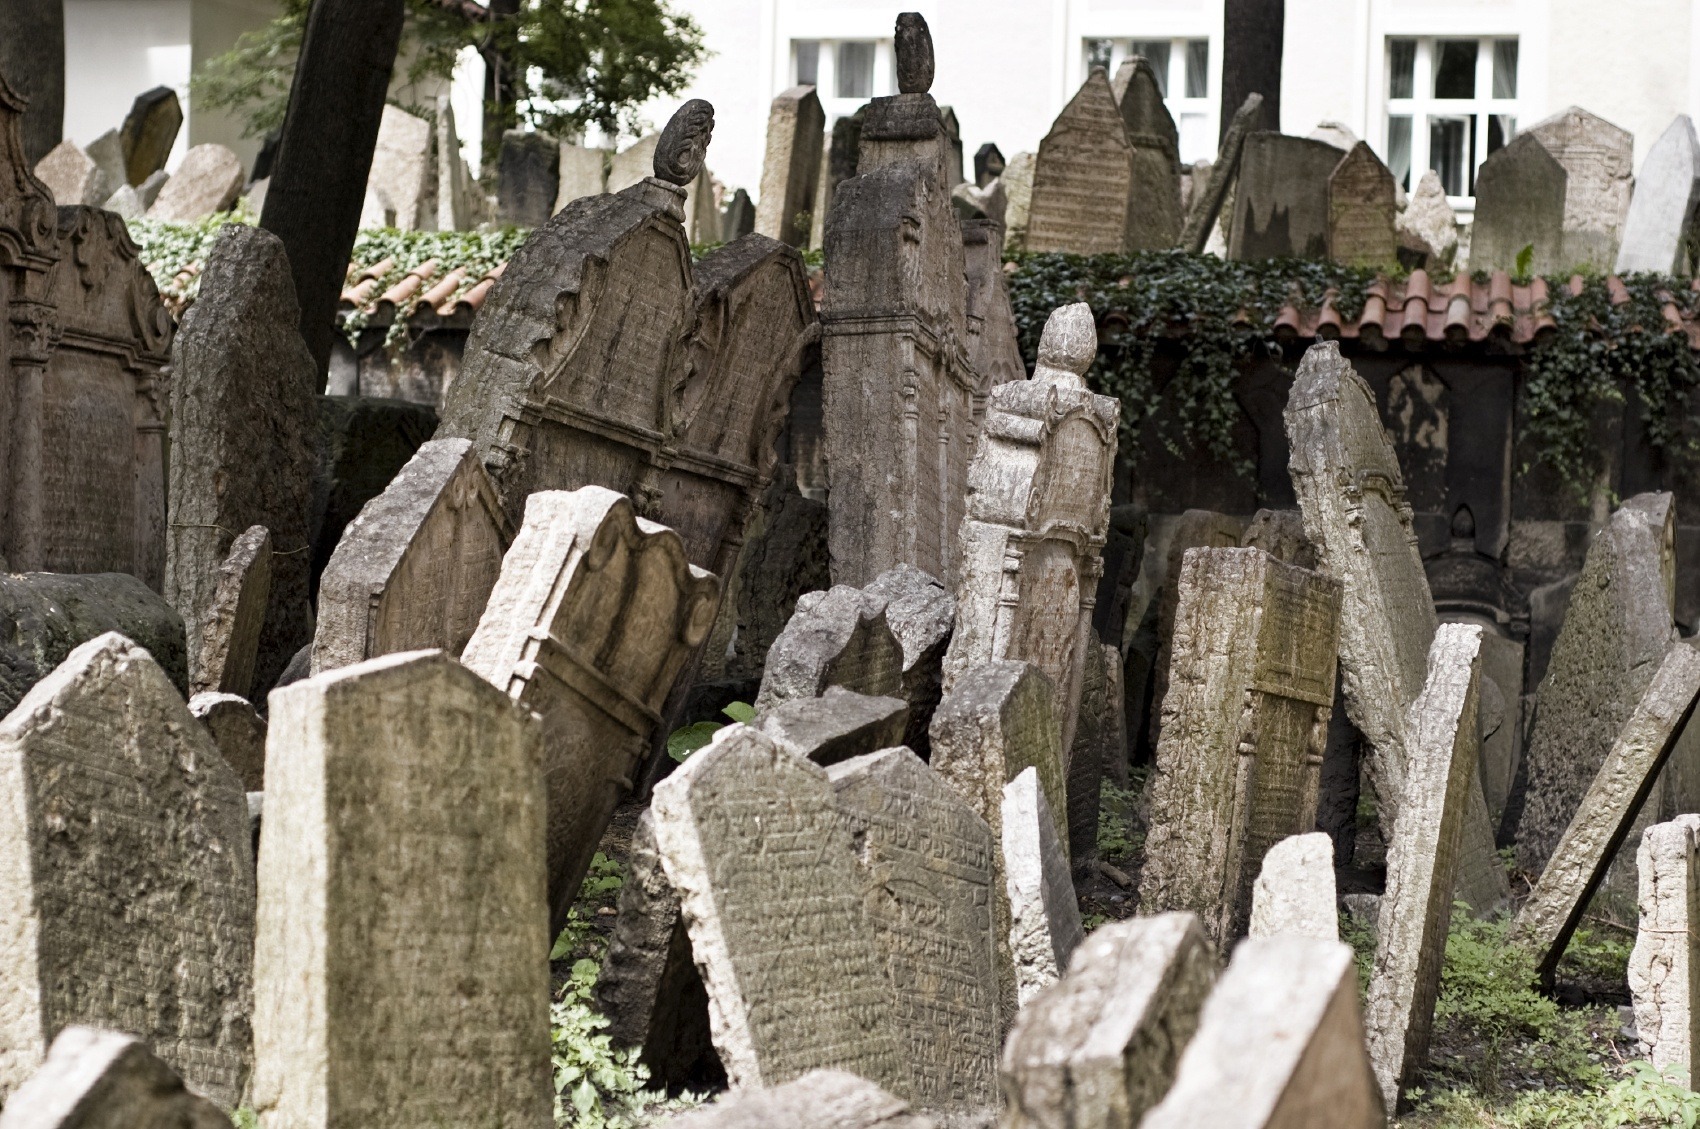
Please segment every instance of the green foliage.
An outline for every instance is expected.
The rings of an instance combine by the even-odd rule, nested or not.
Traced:
[[[1608,927],[1598,929],[1578,928],[1573,935],[1558,966],[1560,978],[1568,980],[1585,979],[1623,986],[1627,979],[1627,967],[1634,940],[1634,931]]]
[[[1499,1106],[1471,1090],[1445,1091],[1420,1097],[1416,1113],[1398,1124],[1416,1129],[1563,1129],[1652,1129],[1656,1127],[1700,1127],[1700,1095],[1661,1075],[1651,1063],[1640,1060],[1627,1063],[1621,1077],[1600,1088],[1585,1090],[1546,1090],[1526,1092]]]
[[[1360,999],[1367,997],[1368,987],[1374,964],[1376,937],[1367,924],[1342,910],[1338,915],[1340,937],[1353,949]]]
[[[256,1111],[247,1106],[243,1106],[230,1113],[234,1129],[259,1129],[259,1120]]]
[[[1101,783],[1097,845],[1100,855],[1107,859],[1122,858],[1133,854],[1143,847],[1144,834],[1135,829],[1136,807],[1140,791],[1139,787],[1121,788],[1108,778]]]
[[[220,231],[229,223],[254,223],[256,219],[244,198],[232,212],[216,213],[194,224],[179,224],[133,217],[125,222],[131,238],[137,245],[141,262],[149,271],[164,300],[176,307],[193,300],[198,292],[200,278],[198,267],[204,263]],[[197,271],[183,283],[177,279],[193,265]]]
[[[1529,277],[1533,261],[1534,249],[1533,243],[1529,243],[1519,250],[1515,257],[1513,274],[1520,279]]]
[[[512,257],[531,233],[530,229],[508,226],[488,230],[466,231],[403,231],[393,228],[369,229],[358,232],[350,260],[369,267],[388,260],[390,265],[378,281],[373,293],[380,294],[428,261],[435,260],[437,267],[433,282],[456,268],[464,268],[465,275],[451,300],[456,300],[492,270]],[[397,317],[388,328],[384,346],[394,354],[409,345],[407,320]],[[370,319],[364,311],[356,310],[344,314],[343,329],[353,346]]]
[[[668,736],[667,749],[669,757],[676,762],[683,763],[695,752],[709,744],[715,733],[724,728],[724,724],[711,721],[698,721],[675,730]],[[735,701],[723,708],[722,713],[736,723],[747,723],[755,717],[754,707],[747,703]]]
[[[280,13],[261,28],[243,34],[229,51],[208,60],[190,81],[191,104],[198,109],[219,109],[233,111],[242,123],[244,137],[258,137],[282,126],[286,112],[289,91],[311,0],[280,0]]]

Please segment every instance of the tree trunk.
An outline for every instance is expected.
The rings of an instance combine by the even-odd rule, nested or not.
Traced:
[[[29,100],[22,119],[23,148],[31,168],[62,140],[63,128],[65,57],[63,0],[0,0],[0,73],[14,92]]]
[[[1254,128],[1277,131],[1280,127],[1280,95],[1284,26],[1284,0],[1224,0],[1224,40],[1219,138],[1227,132],[1233,113],[1252,92],[1263,96],[1261,121]]]
[[[301,310],[301,332],[318,368],[318,392],[325,390],[338,301],[358,227],[377,136],[405,17],[405,0],[314,0],[293,80],[285,124],[260,224],[280,237],[287,252]]]
[[[503,133],[517,125],[517,102],[523,95],[523,80],[511,58],[509,47],[521,0],[488,0],[490,32],[480,52],[486,64],[482,141],[483,176],[488,177],[497,170]]]

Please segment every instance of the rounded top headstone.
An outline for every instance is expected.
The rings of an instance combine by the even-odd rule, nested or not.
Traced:
[[[653,166],[655,178],[679,186],[688,185],[701,173],[707,149],[711,139],[714,125],[714,110],[712,104],[702,99],[690,99],[675,112],[660,136],[654,153]]]
[[[1043,330],[1033,379],[1049,381],[1075,387],[1084,387],[1083,375],[1095,358],[1097,343],[1095,320],[1088,303],[1080,302],[1056,308],[1050,315]]]
[[[932,86],[935,71],[934,50],[929,28],[923,16],[917,12],[903,12],[896,17],[895,50],[898,84],[900,93],[927,93]]]

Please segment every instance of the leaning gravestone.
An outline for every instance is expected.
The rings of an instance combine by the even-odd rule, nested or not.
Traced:
[[[469,440],[436,439],[423,444],[382,493],[368,502],[345,530],[320,580],[317,629],[312,642],[312,670],[316,674],[392,652],[439,646],[458,656],[472,637],[499,574],[513,532]]]
[[[1055,120],[1039,148],[1033,174],[1024,245],[1028,251],[1061,251],[1082,254],[1119,253],[1127,249],[1128,232],[1145,202],[1135,191],[1133,150],[1107,74],[1097,66]]]
[[[252,692],[256,659],[271,588],[273,556],[269,531],[262,525],[251,526],[232,543],[230,552],[219,566],[212,597],[201,620],[201,635],[190,651],[190,684],[193,692],[211,691],[246,696]]]
[[[1247,535],[1247,523],[1238,517],[1202,509],[1188,509],[1174,520],[1168,533],[1162,573],[1149,568],[1149,581],[1161,586],[1155,614],[1157,646],[1150,670],[1152,683],[1149,729],[1150,744],[1154,747],[1160,738],[1161,706],[1166,696],[1172,655],[1175,617],[1179,599],[1179,580],[1185,553],[1192,548],[1236,547],[1242,545]],[[1161,546],[1162,540],[1153,537],[1156,548]]]
[[[1136,1127],[1169,1089],[1214,980],[1214,957],[1195,919],[1189,914],[1171,913],[1102,925],[1078,949],[1065,976],[1021,1011],[1005,1045],[999,1071],[1006,1112],[1003,1129],[1051,1129],[1058,1126]]]
[[[860,893],[891,996],[891,1022],[911,1078],[905,1089],[909,1100],[926,1109],[985,1109],[996,1105],[996,1063],[1000,1032],[993,909],[995,875],[993,840],[988,826],[963,799],[908,749],[892,748],[843,761],[829,770],[835,801],[855,844]]]
[[[1253,938],[1292,934],[1336,941],[1340,940],[1332,841],[1326,833],[1314,831],[1286,838],[1267,851],[1254,887],[1248,935]]]
[[[1179,247],[1194,254],[1202,253],[1215,228],[1224,203],[1237,178],[1245,140],[1261,118],[1262,95],[1253,92],[1235,113],[1222,137],[1217,159],[1212,165],[1202,190],[1195,189],[1179,241]]]
[[[903,745],[908,705],[898,698],[870,696],[833,686],[819,697],[795,697],[755,716],[749,723],[792,754],[827,767],[852,758]]]
[[[1369,1052],[1386,1108],[1395,1109],[1402,1091],[1419,1075],[1426,1062],[1472,786],[1477,787],[1477,712],[1481,626],[1447,623],[1438,629],[1430,653],[1426,686],[1411,707],[1404,793],[1387,852],[1387,881],[1378,912],[1376,954],[1367,994],[1365,1024]]]
[[[864,1078],[838,1070],[814,1070],[782,1085],[767,1089],[746,1089],[725,1094],[706,1107],[669,1120],[670,1129],[771,1129],[775,1127],[808,1125],[811,1129],[939,1129],[936,1120],[910,1111],[909,1105]]]
[[[1700,217],[1700,141],[1691,118],[1680,113],[1654,144],[1642,164],[1625,217],[1615,271],[1620,275],[1638,271],[1672,274],[1688,273],[1695,264],[1696,219]]]
[[[963,219],[961,225],[968,287],[966,308],[969,331],[968,353],[972,370],[980,375],[987,390],[1028,376],[1003,266],[1004,218],[1008,211],[1006,202],[1001,215],[977,219]],[[987,206],[998,211],[997,198],[1003,195],[996,181]],[[961,202],[961,193],[974,191],[959,185],[957,200]]]
[[[0,921],[6,922],[6,957],[0,969],[0,1100],[21,1084],[42,1060],[52,1039],[69,1023],[92,1024],[134,1033],[194,1087],[229,1108],[244,1094],[252,1056],[247,1018],[252,1002],[254,877],[244,789],[149,653],[114,632],[83,643],[0,723],[0,791],[13,800],[0,808]]]
[[[273,554],[271,582],[253,672],[259,686],[269,688],[291,656],[309,638],[311,615],[308,598],[310,521],[315,457],[313,438],[316,369],[298,330],[299,313],[284,247],[277,237],[257,226],[230,225],[222,229],[202,276],[200,296],[187,313],[173,345],[170,500],[165,594],[183,616],[192,648],[199,648],[212,625],[222,566],[240,532],[258,524],[269,529]]]
[[[390,227],[406,231],[435,229],[437,225],[438,187],[433,150],[436,135],[431,123],[393,105],[385,104],[369,173],[360,225],[362,229]],[[458,160],[458,154],[448,153],[443,160]]]
[[[815,200],[826,127],[824,112],[814,86],[795,86],[780,93],[771,104],[755,231],[793,247],[806,246],[809,242],[811,210]]]
[[[675,533],[635,516],[628,498],[598,486],[571,492],[543,491],[527,499],[526,519],[507,554],[462,658],[466,666],[543,720],[546,833],[551,936],[561,930],[613,810],[638,778],[676,676],[709,632],[718,603],[717,579],[688,563]]]
[[[866,594],[886,601],[887,622],[903,649],[903,697],[910,705],[905,739],[893,743],[906,745],[925,759],[929,757],[928,729],[942,693],[942,665],[954,625],[956,606],[954,597],[934,578],[910,565],[900,565],[882,574],[863,590]]]
[[[461,153],[451,98],[447,93],[438,96],[436,103],[436,121],[434,126],[435,162],[435,228],[441,231],[465,230],[473,226],[474,200],[475,187],[471,182],[470,172]]]
[[[1639,865],[1639,922],[1627,972],[1634,1007],[1635,1027],[1642,1052],[1662,1073],[1673,1074],[1676,1085],[1692,1088],[1695,1047],[1700,1046],[1696,1028],[1700,1015],[1700,902],[1695,893],[1700,876],[1696,871],[1696,832],[1700,830],[1700,816],[1689,814],[1644,830],[1636,857]]]
[[[547,909],[544,896],[542,747],[538,723],[529,713],[441,651],[389,655],[290,685],[273,692],[260,861],[255,974],[253,1105],[266,1129],[315,1124],[548,1125],[551,1106]]]
[[[1267,853],[1280,841],[1315,828],[1321,766],[1332,710],[1340,611],[1340,583],[1323,575],[1281,563],[1258,549],[1193,549],[1186,554],[1180,576],[1170,683],[1148,799],[1150,814],[1139,900],[1143,911],[1186,910],[1199,914],[1207,935],[1222,950],[1245,933],[1252,911],[1253,883]]]
[[[842,584],[824,593],[809,593],[798,600],[796,611],[770,649],[755,707],[766,711],[789,699],[820,697],[829,687],[837,686],[870,696],[899,696],[902,690],[903,650],[887,623],[886,601]]]
[[[34,168],[34,176],[48,188],[56,202],[61,206],[74,205],[101,206],[116,188],[94,160],[72,141],[64,140],[52,149]]]
[[[1017,1003],[1024,1004],[1059,977],[1085,936],[1064,843],[1034,767],[1029,766],[1004,786],[1000,808],[999,869],[1004,879],[1001,894],[1008,898],[1007,927],[1009,955]]]
[[[1328,258],[1335,263],[1352,266],[1385,267],[1396,262],[1397,239],[1395,229],[1397,187],[1391,173],[1366,143],[1359,141],[1342,159],[1328,179]]]
[[[1086,649],[1092,642],[1091,620],[1107,527],[1120,402],[1088,391],[1082,376],[1096,353],[1096,332],[1091,309],[1083,302],[1055,309],[1045,325],[1033,377],[994,388],[969,479],[969,508],[961,529],[961,577],[957,585],[957,619],[944,667],[947,693],[956,678],[974,664],[1003,659],[1030,661],[1053,681],[1064,750],[1072,747]]]
[[[502,136],[498,161],[498,211],[503,222],[525,227],[539,227],[548,221],[559,192],[559,142],[545,134],[520,130],[508,130]]]
[[[1250,133],[1245,139],[1237,183],[1228,250],[1229,259],[1245,261],[1287,257],[1322,259],[1328,257],[1330,224],[1330,178],[1346,154],[1326,142],[1262,131]]]
[[[1231,963],[1204,1004],[1167,1096],[1140,1124],[1147,1129],[1382,1129],[1388,1118],[1365,1052],[1352,949],[1339,941],[1287,936],[1248,941],[1235,950]]]
[[[160,85],[137,96],[121,127],[120,136],[129,185],[140,186],[153,175],[163,170],[185,117],[175,89]]]
[[[234,205],[245,183],[245,173],[241,160],[229,149],[214,142],[195,146],[188,151],[149,209],[147,218],[172,223],[195,223],[217,212],[227,211]]]
[[[201,722],[221,754],[240,779],[246,793],[262,792],[267,723],[248,700],[233,694],[209,691],[194,694],[188,701],[189,712]]]
[[[1478,170],[1475,189],[1476,207],[1470,243],[1469,266],[1474,271],[1505,271],[1539,276],[1564,270],[1569,266],[1565,244],[1568,172],[1533,134],[1521,133],[1502,149],[1488,156]],[[1531,252],[1525,264],[1520,260],[1525,248]]]
[[[903,1096],[911,1077],[867,912],[862,901],[853,844],[834,799],[826,770],[785,752],[769,739],[746,726],[731,725],[654,789],[651,810],[665,874],[679,894],[695,960],[707,986],[715,1045],[732,1087],[773,1086],[823,1067],[850,1070]]]
[[[993,142],[987,142],[976,150],[973,160],[974,182],[977,186],[983,187],[1002,176],[1005,170],[1007,163],[1000,149]]]
[[[100,169],[104,180],[108,186],[108,196],[119,188],[128,186],[121,142],[117,130],[109,130],[89,143],[85,151]]]
[[[1123,61],[1112,84],[1131,149],[1132,197],[1138,206],[1130,209],[1124,247],[1129,251],[1171,249],[1179,239],[1184,216],[1182,211],[1178,132],[1165,103],[1162,90],[1150,63],[1138,55]]]
[[[116,1129],[121,1126],[146,1126],[152,1129],[231,1129],[231,1122],[215,1103],[185,1088],[182,1078],[134,1036],[85,1026],[68,1026],[56,1037],[41,1068],[11,1096],[0,1116],[0,1129]]]
[[[1592,269],[1602,273],[1614,267],[1618,254],[1624,222],[1634,188],[1633,169],[1633,134],[1579,107],[1571,106],[1539,122],[1521,128],[1519,136],[1531,136],[1547,149],[1567,174],[1563,226],[1564,269]]]

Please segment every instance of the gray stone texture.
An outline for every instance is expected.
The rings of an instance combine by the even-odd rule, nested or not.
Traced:
[[[0,999],[0,1099],[16,1088],[40,1064],[52,1039],[69,1024],[97,1025],[134,1033],[195,1088],[229,1108],[241,1098],[249,1076],[255,893],[247,814],[242,785],[153,658],[129,640],[110,632],[79,646],[0,723],[0,791],[14,800],[0,810]]]
[[[559,146],[558,187],[553,213],[558,213],[574,201],[587,196],[600,195],[606,191],[607,183],[609,153],[606,149],[586,147],[562,141]]]
[[[120,136],[129,184],[139,186],[162,171],[173,147],[184,119],[181,104],[174,89],[160,85],[137,96],[120,129]]]
[[[84,1026],[69,1026],[56,1037],[41,1068],[11,1096],[0,1116],[0,1129],[128,1129],[145,1125],[149,1129],[230,1129],[231,1121],[215,1103],[187,1089],[179,1076],[135,1036]]]
[[[825,140],[825,116],[814,86],[795,86],[774,97],[769,114],[764,161],[755,220],[757,232],[794,247],[807,247]]]
[[[1142,1122],[1143,1129],[1378,1129],[1387,1124],[1387,1114],[1365,1051],[1352,949],[1336,940],[1284,936],[1251,940],[1237,948],[1228,967],[1206,1001],[1167,1096]]]
[[[436,173],[435,131],[431,123],[392,104],[384,105],[370,170],[360,224],[362,229],[388,227],[406,231],[437,229],[438,181]],[[458,154],[450,154],[449,160],[458,160]]]
[[[726,672],[758,678],[772,645],[791,619],[800,598],[810,592],[827,590],[831,584],[827,558],[828,518],[825,503],[802,495],[790,467],[780,466],[765,491],[754,516],[738,564],[735,592],[727,598],[735,600],[736,630]]]
[[[1003,787],[1000,809],[999,864],[1003,879],[1001,893],[1008,898],[1008,948],[1017,1002],[1023,1005],[1060,976],[1083,939],[1084,931],[1071,875],[1067,852],[1035,767],[1029,765]]]
[[[252,692],[257,658],[271,590],[273,559],[271,537],[265,525],[253,525],[231,543],[229,554],[220,562],[212,595],[199,619],[200,634],[190,652],[190,682],[193,692],[212,691],[244,696]]]
[[[819,697],[791,698],[758,715],[749,723],[794,755],[827,767],[866,754],[903,745],[909,706],[899,698],[869,696],[834,686]]]
[[[1081,694],[1076,713],[1076,724],[1068,757],[1066,826],[1069,834],[1069,854],[1078,861],[1095,857],[1105,756],[1103,746],[1108,739],[1111,722],[1104,648],[1094,633],[1086,646],[1081,671]]]
[[[1202,253],[1216,228],[1218,219],[1238,177],[1245,139],[1261,120],[1262,94],[1252,93],[1234,114],[1227,129],[1222,136],[1217,157],[1202,188],[1195,188],[1178,246],[1195,254]]]
[[[1084,254],[1119,253],[1128,249],[1128,234],[1145,203],[1135,191],[1134,152],[1107,73],[1096,66],[1056,119],[1040,145],[1035,164],[1023,246],[1030,251],[1062,251]]]
[[[1318,831],[1290,836],[1271,847],[1265,855],[1254,886],[1248,934],[1253,939],[1284,935],[1296,935],[1333,941],[1339,941],[1338,915],[1332,841],[1327,834]]]
[[[480,191],[473,181],[461,152],[451,97],[446,93],[438,96],[435,104],[436,120],[434,127],[435,165],[434,227],[443,231],[466,230],[474,225],[476,194]]]
[[[1425,256],[1424,265],[1431,270],[1443,270],[1453,262],[1459,247],[1458,221],[1437,172],[1428,170],[1423,172],[1405,207],[1398,214],[1395,223],[1399,247]]]
[[[345,530],[319,582],[317,629],[313,638],[312,671],[317,674],[388,653],[438,646],[458,656],[471,639],[501,570],[503,555],[512,539],[512,529],[469,440],[435,439],[423,445],[382,492],[365,505]]]
[[[188,701],[189,712],[201,722],[221,754],[242,782],[244,793],[263,792],[267,722],[249,701],[235,694],[209,691],[195,693]]]
[[[954,625],[957,602],[938,580],[911,565],[901,564],[882,574],[863,589],[866,594],[886,601],[887,623],[903,648],[903,696],[910,708],[905,736],[901,742],[925,759],[929,757],[928,729],[942,693],[943,662]]]
[[[1700,831],[1700,816],[1689,814],[1645,829],[1636,854],[1639,871],[1639,921],[1626,975],[1633,1000],[1635,1027],[1641,1052],[1659,1071],[1673,1074],[1676,1085],[1693,1088],[1693,1052],[1700,1040],[1695,1024],[1700,1021],[1700,922],[1700,871],[1696,870],[1695,832]]]
[[[1228,243],[1228,258],[1245,261],[1284,257],[1325,259],[1329,252],[1330,216],[1330,178],[1346,154],[1326,142],[1258,130],[1245,136]]]
[[[1397,187],[1391,173],[1367,143],[1360,141],[1352,146],[1328,178],[1328,258],[1343,265],[1389,268],[1397,262],[1395,225]]]
[[[1160,738],[1161,706],[1166,697],[1172,656],[1174,627],[1179,598],[1179,580],[1185,553],[1192,548],[1234,547],[1243,544],[1247,526],[1240,518],[1207,510],[1189,509],[1167,524],[1167,529],[1155,532],[1153,539],[1162,550],[1163,571],[1152,568],[1142,569],[1141,581],[1161,587],[1155,611],[1157,647],[1151,671],[1154,680],[1149,728],[1150,743],[1154,749]]]
[[[63,140],[35,165],[34,174],[49,189],[58,205],[76,205],[101,206],[117,187],[93,159],[72,141]]]
[[[798,599],[796,611],[769,651],[756,708],[764,712],[790,699],[819,697],[833,685],[871,696],[902,696],[903,647],[888,625],[886,601],[846,585],[837,585],[825,593],[809,593]]]
[[[1567,173],[1563,226],[1563,269],[1589,269],[1603,273],[1611,269],[1617,260],[1624,222],[1634,187],[1633,170],[1633,134],[1579,107],[1571,106],[1554,115],[1521,128],[1520,135],[1532,136],[1546,148]]]
[[[1277,560],[1300,568],[1315,570],[1317,558],[1315,551],[1304,531],[1302,512],[1296,509],[1259,509],[1247,524],[1239,542],[1241,547],[1261,549]],[[1178,537],[1171,545],[1171,555],[1174,551],[1173,546],[1181,543]],[[1207,511],[1188,511],[1200,514]]]
[[[251,680],[262,689],[269,687],[312,630],[308,593],[310,514],[313,488],[316,369],[298,330],[299,312],[283,243],[260,227],[229,225],[222,230],[202,274],[200,295],[186,315],[172,346],[170,515],[165,594],[183,616],[191,646],[199,648],[213,624],[224,562],[243,532],[258,524],[269,530],[273,555],[270,585]]]
[[[1215,978],[1215,959],[1193,916],[1173,913],[1103,925],[1077,951],[1064,978],[1034,999],[1019,1015],[1004,1048],[999,1074],[1005,1102],[1004,1129],[1051,1129],[1058,1126],[1091,1126],[1106,1129],[1135,1129],[1169,1089]]]
[[[1476,210],[1470,237],[1469,268],[1479,271],[1505,270],[1516,275],[1519,255],[1527,247],[1533,247],[1527,270],[1537,276],[1563,271],[1569,266],[1565,245],[1568,173],[1534,134],[1524,131],[1482,163],[1476,177]]]
[[[1678,114],[1648,152],[1634,181],[1634,189],[1624,221],[1615,270],[1619,275],[1639,271],[1675,274],[1691,271],[1694,264],[1695,223],[1700,207],[1700,138],[1689,115]]]
[[[968,286],[967,299],[968,348],[970,364],[988,389],[1028,376],[1003,267],[1004,218],[1007,214],[1007,198],[998,180],[974,202],[985,218],[965,218],[961,223]],[[977,191],[961,184],[954,199],[960,212],[965,197]]]
[[[814,1129],[939,1129],[935,1119],[911,1111],[908,1105],[871,1082],[845,1071],[822,1069],[809,1072],[782,1085],[768,1089],[750,1088],[726,1093],[710,1105],[669,1120],[669,1129],[774,1129],[806,1125]]]
[[[544,875],[544,799],[540,726],[525,710],[441,651],[389,655],[311,678],[273,692],[260,857],[254,1028],[256,1059],[253,1100],[262,1128],[374,1124],[547,1126],[551,1120],[548,944]]]
[[[549,220],[559,193],[559,141],[545,134],[514,129],[506,131],[501,139],[497,168],[498,215],[501,221],[524,227],[540,227]]]
[[[244,185],[246,178],[242,162],[230,149],[215,143],[206,143],[190,148],[149,209],[148,218],[173,223],[195,223],[215,213],[229,210],[235,203]]]
[[[1009,161],[999,179],[1006,198],[1005,223],[1006,227],[1005,250],[1025,250],[1027,226],[1029,222],[1032,190],[1038,155],[1030,152],[1017,152]]]
[[[636,517],[629,498],[596,486],[573,491],[541,491],[528,498],[525,521],[504,558],[461,661],[543,722],[548,890],[552,936],[562,928],[613,811],[639,778],[673,684],[712,626],[720,595],[717,579],[686,561],[681,542],[673,531]]]
[[[1181,203],[1181,172],[1178,153],[1178,132],[1166,105],[1155,71],[1143,57],[1133,56],[1122,63],[1111,83],[1131,147],[1132,197],[1137,205],[1129,211],[1124,247],[1129,251],[1170,249],[1178,242],[1184,218]]]

